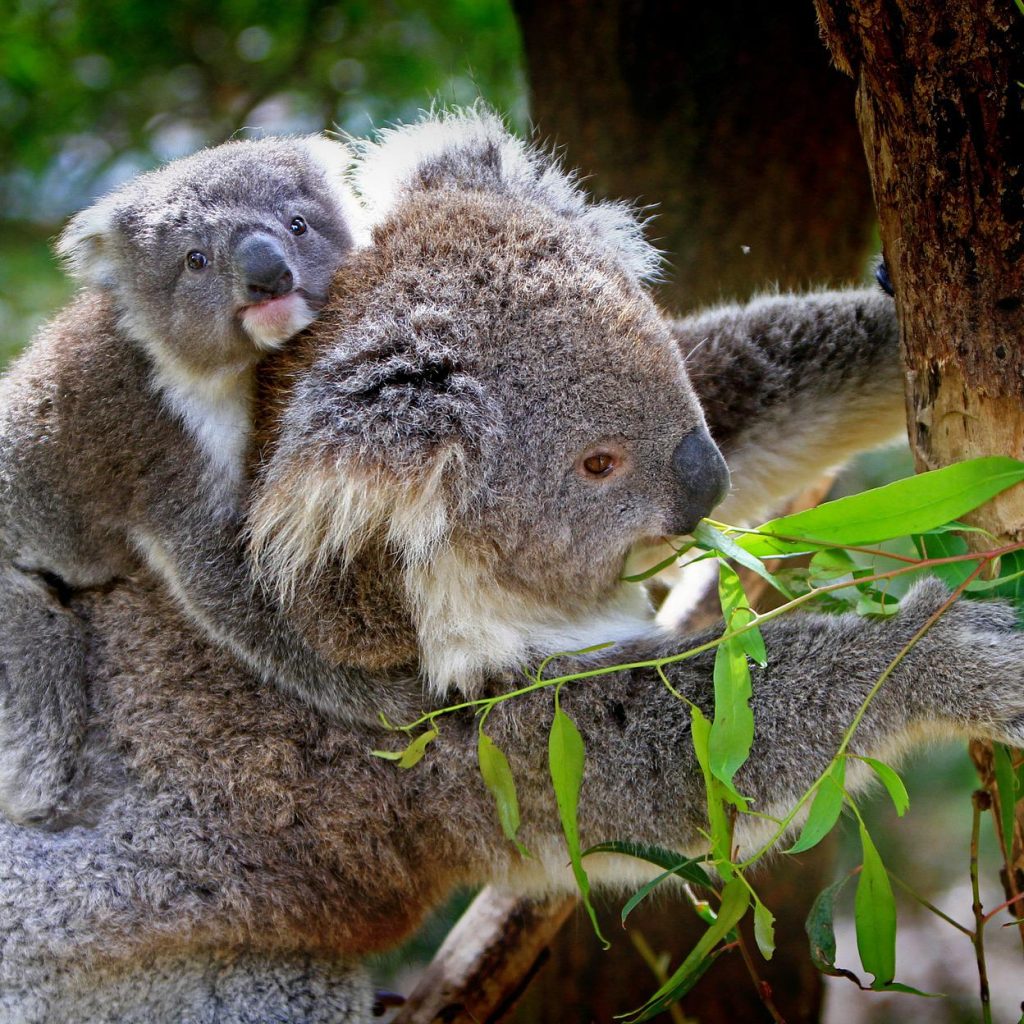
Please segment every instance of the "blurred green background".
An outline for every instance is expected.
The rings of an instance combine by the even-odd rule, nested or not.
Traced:
[[[192,0],[0,0],[0,251],[0,365],[26,343],[38,325],[64,302],[71,288],[51,255],[50,244],[67,216],[138,171],[232,136],[334,129],[359,135],[394,120],[408,119],[432,103],[465,104],[482,97],[524,131],[529,125],[524,57],[517,22],[506,0],[306,0],[275,5],[239,0],[214,4]],[[887,864],[937,900],[945,900],[966,877],[972,770],[960,746],[944,746],[930,756],[916,758],[908,777],[913,801],[909,821],[896,824],[886,799],[875,800],[866,811]],[[829,1020],[842,1024],[863,1019],[972,1020],[971,992],[937,1009],[903,1001],[890,1008],[842,983],[832,994]],[[862,459],[840,482],[844,491],[872,485],[912,470],[905,450]],[[429,925],[418,942],[381,962],[384,977],[429,954],[451,921],[451,909]],[[847,828],[849,844],[840,855],[845,866],[857,861],[855,835]],[[985,825],[989,878],[994,873],[989,828]],[[961,897],[949,911],[965,921],[967,909]],[[855,963],[855,951],[846,943],[839,960]],[[959,936],[959,956],[970,961],[970,946]]]
[[[511,8],[502,0],[350,0],[341,4],[306,0],[275,5],[242,0],[217,3],[158,0],[2,0],[0,8],[0,363],[20,348],[47,314],[60,306],[70,288],[50,255],[49,244],[68,215],[140,170],[233,136],[335,129],[359,135],[394,120],[408,119],[432,103],[467,104],[482,96],[522,128],[526,122],[526,98],[519,39]]]

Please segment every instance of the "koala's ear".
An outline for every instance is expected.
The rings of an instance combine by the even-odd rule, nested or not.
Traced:
[[[70,275],[86,285],[98,287],[111,287],[115,278],[115,250],[118,232],[117,217],[120,204],[120,195],[116,193],[105,197],[74,216],[59,237],[55,245],[56,254],[63,260]]]
[[[386,543],[406,567],[427,561],[447,536],[451,519],[481,480],[480,460],[502,431],[497,406],[463,356],[464,348],[445,335],[453,326],[427,310],[396,323],[374,324],[373,338],[339,339],[305,374],[289,400],[276,444],[255,485],[247,522],[254,562],[263,578],[284,597],[292,595],[299,580],[316,574],[332,561],[350,562],[368,542]]]
[[[582,226],[636,280],[656,280],[662,267],[662,254],[644,238],[644,220],[628,202],[592,201],[580,186],[576,174],[565,169],[551,152],[525,142],[508,131],[499,117],[480,104],[472,108],[429,112],[416,123],[383,130],[374,142],[361,142],[353,176],[355,186],[375,219],[385,218],[403,197],[413,192],[449,189],[469,189],[492,192],[538,204]]]
[[[305,136],[301,141],[311,160],[320,170],[326,184],[352,235],[354,245],[361,246],[368,244],[370,237],[369,217],[357,198],[349,182],[349,175],[353,160],[353,153],[344,143],[321,134]]]

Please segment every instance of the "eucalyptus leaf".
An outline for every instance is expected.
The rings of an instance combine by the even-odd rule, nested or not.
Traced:
[[[796,843],[785,852],[792,854],[801,853],[814,847],[830,832],[838,820],[844,803],[845,761],[841,759],[833,763],[829,771],[820,782],[809,813]]]
[[[825,888],[816,898],[805,922],[805,929],[809,940],[811,960],[815,967],[825,975],[848,978],[860,988],[865,988],[856,974],[844,968],[837,968],[835,964],[836,950],[836,941],[834,927],[835,902],[839,894],[849,881],[850,876],[846,876],[839,881]]]
[[[693,532],[693,537],[698,546],[715,551],[733,560],[754,572],[776,589],[790,597],[787,588],[773,574],[769,572],[761,560],[725,534],[713,527],[705,521],[701,521]]]
[[[751,554],[767,558],[780,551],[812,550],[816,547],[859,546],[874,544],[887,539],[935,529],[973,510],[1003,491],[1024,480],[1024,463],[1007,457],[995,456],[966,461],[822,504],[812,509],[768,521],[756,533],[744,535],[736,543]]]
[[[750,704],[752,689],[750,671],[745,650],[736,640],[726,640],[717,648],[713,672],[715,699],[715,710],[709,738],[709,762],[713,775],[730,785],[737,770],[748,759],[754,736],[754,719]]]
[[[610,945],[601,932],[591,900],[590,882],[582,863],[577,816],[578,802],[583,776],[585,757],[584,742],[574,723],[561,709],[556,700],[556,706],[549,737],[549,768],[562,827],[570,858],[572,870],[584,904],[596,935],[606,950]]]
[[[999,802],[1000,831],[1004,849],[1009,855],[1013,849],[1016,801],[1018,797],[1017,782],[1008,748],[1003,743],[994,743],[993,749],[994,773]]]
[[[869,765],[879,778],[890,795],[898,816],[902,817],[909,807],[909,796],[902,780],[896,771],[888,765],[874,758],[860,755],[858,759]]]
[[[583,857],[603,853],[617,854],[642,860],[659,867],[667,874],[676,874],[693,883],[711,889],[712,885],[711,879],[699,865],[708,859],[706,855],[691,857],[659,847],[618,841],[607,841],[590,847],[582,852]]]
[[[855,922],[857,945],[863,969],[875,977],[871,987],[875,989],[889,985],[894,980],[895,964],[896,911],[891,885],[886,870],[866,829],[861,822],[860,833],[863,855],[863,863],[857,886],[855,900]]]
[[[438,732],[437,728],[431,728],[414,739],[405,750],[398,761],[398,767],[405,769],[410,768],[417,764],[423,757],[429,744],[438,737]]]
[[[485,784],[495,799],[500,823],[504,834],[516,847],[523,856],[530,856],[529,852],[519,840],[520,812],[515,784],[507,758],[488,736],[481,732],[478,739],[478,759],[480,771]]]
[[[775,950],[774,916],[760,900],[755,897],[754,920],[754,930],[755,940],[761,953],[765,960],[771,960]]]

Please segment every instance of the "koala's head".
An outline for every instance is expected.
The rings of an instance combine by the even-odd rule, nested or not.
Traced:
[[[372,207],[373,242],[354,254],[335,284],[328,306],[281,377],[275,426],[249,518],[259,566],[286,596],[332,566],[349,563],[365,545],[385,545],[399,571],[394,575],[417,631],[422,666],[434,687],[470,690],[487,669],[515,667],[538,656],[634,637],[653,626],[644,591],[621,580],[625,555],[636,542],[688,532],[722,497],[729,480],[665,323],[642,284],[658,262],[634,216],[622,205],[590,203],[558,165],[513,137],[493,117],[474,113],[432,119],[388,134],[356,162],[356,183]]]
[[[351,154],[344,146],[321,136],[231,142],[199,152],[138,177],[73,218],[56,246],[74,275],[87,284],[112,293],[123,329],[164,365],[203,373],[248,365],[305,327],[325,303],[330,280],[361,229],[359,208],[344,181]]]

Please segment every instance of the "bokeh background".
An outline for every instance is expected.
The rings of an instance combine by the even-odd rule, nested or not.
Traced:
[[[853,121],[851,89],[829,65],[817,38],[810,3],[787,0],[765,15],[733,0],[707,5],[637,0],[514,2],[503,0],[301,0],[272,5],[243,0],[214,3],[189,0],[0,0],[0,364],[19,350],[71,293],[50,243],[67,216],[142,169],[237,135],[334,130],[361,135],[435,104],[469,104],[482,97],[522,132],[534,125],[591,178],[594,192],[640,199],[656,215],[650,231],[667,252],[667,270],[658,297],[676,311],[777,284],[787,288],[869,277],[873,243],[870,197]],[[967,875],[972,770],[961,748],[948,745],[914,759],[907,773],[912,811],[898,823],[885,798],[869,802],[868,819],[887,865],[961,922],[970,920]],[[933,1000],[863,995],[846,982],[829,983],[823,1018],[836,1024],[906,1020],[956,1022],[977,1020],[972,952],[967,939],[908,900],[901,900],[900,980],[951,996]],[[654,978],[624,935],[602,957],[585,924],[575,920],[519,1012],[519,1021],[604,1021],[638,1003]],[[819,1019],[816,979],[806,977],[806,942],[798,926],[810,893],[858,862],[852,829],[836,848],[793,869],[778,898],[794,910],[776,959],[792,964],[773,984],[794,999],[787,1020]],[[410,945],[376,964],[382,983],[406,988],[470,894],[459,894]],[[989,940],[996,1005],[1006,1020],[1019,1016],[1019,956],[1011,934],[992,923]],[[694,933],[684,904],[662,900],[659,911],[633,920],[656,951],[684,952]],[[701,987],[709,996],[686,1003],[686,1020],[758,1020],[757,1012],[729,1002],[738,986],[715,969]],[[911,471],[907,452],[899,449],[862,459],[837,485],[848,492]],[[1000,900],[991,830],[986,822],[984,848],[989,906]],[[840,927],[840,962],[857,966],[847,901]]]

